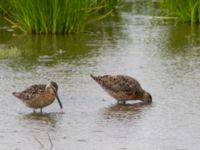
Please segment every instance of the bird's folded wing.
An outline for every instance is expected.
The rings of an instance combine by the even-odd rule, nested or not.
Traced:
[[[33,85],[29,87],[23,91],[21,93],[19,98],[23,99],[24,100],[31,100],[35,97],[36,97],[45,90],[46,85],[42,84],[38,85]]]

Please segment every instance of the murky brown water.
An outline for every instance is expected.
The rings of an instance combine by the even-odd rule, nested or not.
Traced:
[[[66,149],[73,150],[164,150],[198,150],[200,146],[200,94],[199,90],[200,84],[200,28],[198,25],[182,24],[175,24],[168,21],[153,18],[149,16],[150,8],[144,7],[143,2],[130,2],[123,6],[122,10],[115,16],[101,23],[97,26],[91,28],[90,32],[82,33],[78,35],[58,36],[39,36],[21,35],[13,37],[11,32],[7,32],[7,27],[0,27],[0,99],[0,146],[2,150],[26,150],[45,149],[62,150]],[[152,105],[144,106],[130,102],[127,106],[116,105],[116,101],[105,93],[89,76],[90,73],[99,74],[125,74],[136,77],[140,82],[153,96],[153,101]],[[33,114],[31,109],[27,108],[11,94],[14,91],[22,90],[29,85],[37,83],[46,83],[49,79],[56,81],[59,85],[59,95],[64,107],[64,115],[60,111],[59,106],[56,102],[44,109],[44,115]]]

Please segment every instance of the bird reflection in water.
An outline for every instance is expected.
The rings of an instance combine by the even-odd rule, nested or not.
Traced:
[[[41,124],[39,123],[44,124],[48,124],[52,126],[53,127],[55,127],[56,123],[63,117],[61,117],[63,113],[28,113],[30,114],[26,114],[22,115],[22,119],[31,122],[29,123],[39,124],[37,123]]]
[[[112,105],[104,109],[104,114],[103,112],[105,119],[116,120],[125,120],[136,119],[140,118],[146,107],[150,107],[152,105],[147,105],[143,103],[132,103],[134,104],[118,105],[119,104]]]

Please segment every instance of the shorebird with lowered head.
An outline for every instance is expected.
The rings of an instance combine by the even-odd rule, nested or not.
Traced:
[[[40,109],[40,112],[42,112],[42,108],[43,108],[53,103],[55,99],[57,99],[60,107],[62,110],[63,106],[58,96],[58,87],[57,83],[53,81],[49,81],[48,84],[41,84],[33,85],[25,89],[24,91],[20,92],[13,92],[12,94],[16,97],[20,99],[27,107],[32,108],[35,113],[35,109]]]
[[[146,91],[142,88],[139,82],[135,79],[129,76],[125,75],[111,75],[95,76],[91,74],[90,76],[106,91],[109,95],[113,97],[117,100],[118,104],[121,102],[124,104],[129,100],[141,100],[143,103],[148,104],[152,102],[152,96]]]

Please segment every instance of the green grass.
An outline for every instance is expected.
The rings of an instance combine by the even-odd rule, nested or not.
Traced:
[[[83,31],[86,25],[90,23],[104,18],[108,16],[112,11],[114,7],[118,4],[120,0],[9,0],[7,5],[11,8],[11,12],[7,13],[7,15],[3,17],[14,25],[19,27],[22,31],[30,33],[44,33],[55,34],[60,33],[64,34],[73,32],[74,33]]]
[[[167,14],[171,16],[175,16],[179,17],[182,21],[186,22],[199,23],[200,21],[200,0],[164,0],[163,4],[164,8],[167,8]]]
[[[0,14],[3,15],[7,15],[11,10],[11,9],[8,5],[8,4],[6,0],[0,0]]]

